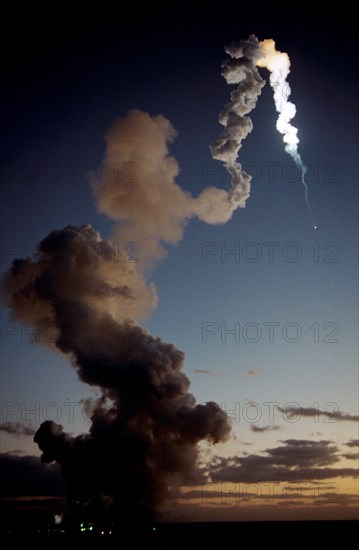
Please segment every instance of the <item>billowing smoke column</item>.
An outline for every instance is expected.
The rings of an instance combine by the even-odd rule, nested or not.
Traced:
[[[154,511],[166,495],[168,483],[180,478],[189,480],[194,474],[197,456],[197,443],[204,438],[216,443],[228,435],[229,427],[225,413],[214,402],[196,406],[194,397],[188,392],[189,380],[182,371],[184,354],[174,346],[154,337],[123,315],[139,313],[151,298],[151,292],[146,291],[131,264],[119,261],[112,243],[101,240],[99,235],[89,226],[78,227],[69,226],[62,230],[52,232],[41,242],[36,259],[16,260],[7,275],[5,284],[14,316],[27,322],[53,328],[56,345],[63,353],[68,354],[82,381],[101,389],[101,395],[94,407],[90,433],[74,438],[62,432],[62,427],[50,421],[44,422],[34,437],[43,452],[42,459],[46,462],[56,461],[60,463],[67,481],[70,500],[98,506],[105,502],[124,516],[135,514],[137,519]]]
[[[99,389],[101,396],[91,406],[92,422],[89,433],[76,437],[64,433],[61,426],[49,421],[43,423],[35,436],[45,462],[58,461],[67,480],[69,501],[86,504],[86,510],[108,509],[112,515],[135,521],[150,520],[169,493],[169,485],[195,479],[198,474],[198,441],[205,440],[214,443],[226,439],[230,431],[229,418],[215,402],[198,405],[189,391],[190,382],[182,371],[184,354],[174,346],[152,336],[136,323],[157,306],[156,286],[147,283],[148,269],[166,254],[166,245],[175,245],[182,237],[186,223],[195,216],[208,223],[225,223],[234,213],[226,190],[209,187],[196,198],[183,191],[175,180],[179,170],[177,162],[169,153],[168,146],[177,133],[163,115],[153,117],[136,109],[114,122],[106,136],[106,153],[100,170],[91,175],[91,184],[99,210],[115,222],[112,241],[105,241],[89,224],[81,227],[70,226],[52,232],[40,243],[35,257],[15,260],[4,280],[4,289],[14,318],[43,329],[37,332],[47,344],[68,355],[81,380]]]
[[[225,106],[220,115],[219,121],[225,128],[215,143],[211,145],[211,151],[213,158],[222,161],[232,178],[232,188],[229,193],[230,200],[233,210],[239,207],[244,207],[247,199],[250,194],[251,176],[244,171],[237,160],[237,156],[243,140],[251,131],[253,127],[251,119],[247,115],[255,107],[262,88],[265,82],[261,77],[255,65],[262,54],[258,40],[253,34],[247,39],[226,46],[225,50],[232,58],[223,62],[222,67],[222,73],[228,84],[239,84],[231,93],[231,101]]]

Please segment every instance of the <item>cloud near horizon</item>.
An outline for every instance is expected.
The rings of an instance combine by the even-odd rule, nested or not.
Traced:
[[[7,433],[11,435],[15,435],[16,437],[23,436],[33,436],[37,430],[29,423],[24,424],[19,422],[4,422],[0,424],[0,431]]]
[[[350,460],[358,460],[359,458],[359,454],[358,452],[354,452],[352,453],[345,453],[344,452],[343,457]]]
[[[256,376],[263,372],[263,369],[259,368],[254,368],[246,371],[246,376],[249,377]]]
[[[353,439],[348,442],[344,444],[347,446],[352,447],[359,447],[359,439]]]
[[[258,433],[262,433],[264,432],[280,430],[282,428],[278,425],[269,425],[261,427],[254,424],[251,424],[250,427],[251,431]]]
[[[57,464],[43,464],[40,457],[29,455],[23,456],[19,456],[13,453],[4,453],[0,455],[0,498],[52,496],[61,497],[65,496],[65,480],[61,472],[61,467]]]
[[[355,468],[335,468],[331,466],[339,462],[338,447],[331,442],[326,440],[317,441],[289,439],[281,442],[285,445],[266,449],[263,454],[253,454],[245,456],[232,456],[227,458],[219,457],[214,458],[209,468],[210,479],[214,482],[241,482],[254,483],[268,481],[295,481],[322,480],[340,477],[355,477],[359,474]]]
[[[315,408],[309,407],[286,407],[282,408],[277,405],[276,408],[281,412],[289,418],[298,416],[299,417],[317,417],[322,416],[333,419],[339,421],[346,421],[359,422],[359,415],[352,415],[338,410],[334,412],[330,411],[323,411]]]
[[[210,375],[212,374],[211,370],[205,369],[195,369],[194,372],[195,374],[199,374]]]

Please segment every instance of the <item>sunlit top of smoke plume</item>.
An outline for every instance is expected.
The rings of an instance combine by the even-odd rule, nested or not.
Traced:
[[[137,266],[139,270],[166,255],[164,246],[177,244],[182,237],[186,223],[191,218],[196,217],[209,224],[224,223],[229,220],[233,212],[226,190],[213,187],[205,188],[197,198],[193,197],[179,186],[175,179],[179,173],[179,167],[176,160],[169,152],[169,145],[178,134],[169,121],[163,115],[151,116],[145,112],[135,109],[128,112],[124,117],[117,119],[106,135],[106,150],[102,166],[99,174],[92,174],[91,181],[99,210],[116,222],[113,238],[117,242],[125,243],[131,241],[137,244],[141,261]]]

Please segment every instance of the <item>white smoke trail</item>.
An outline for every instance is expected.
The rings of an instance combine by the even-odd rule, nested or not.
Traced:
[[[291,91],[290,86],[286,79],[290,71],[290,60],[287,53],[275,50],[275,43],[273,39],[267,39],[259,43],[263,55],[257,60],[256,65],[260,67],[266,67],[270,72],[270,84],[273,89],[273,93],[276,110],[279,114],[276,125],[277,129],[283,136],[283,140],[285,144],[285,150],[292,158],[301,172],[301,180],[304,187],[305,199],[314,229],[317,229],[314,218],[308,195],[308,187],[305,180],[305,175],[307,170],[298,151],[299,140],[297,135],[298,131],[290,122],[294,117],[296,113],[296,107],[292,102],[288,101]]]

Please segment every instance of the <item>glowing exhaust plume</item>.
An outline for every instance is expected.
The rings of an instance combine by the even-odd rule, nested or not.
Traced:
[[[277,129],[283,136],[283,140],[285,144],[285,151],[290,154],[301,172],[301,179],[304,186],[306,202],[314,229],[317,229],[314,220],[313,214],[308,195],[308,187],[305,181],[305,175],[307,170],[298,151],[298,146],[299,140],[297,134],[298,130],[290,122],[294,117],[296,113],[296,107],[292,102],[288,101],[291,91],[289,84],[286,79],[290,71],[290,60],[287,53],[275,50],[275,43],[273,39],[267,39],[259,43],[262,53],[262,57],[256,61],[256,65],[260,67],[266,67],[270,72],[270,82],[273,92],[276,109],[279,114],[276,125]]]

